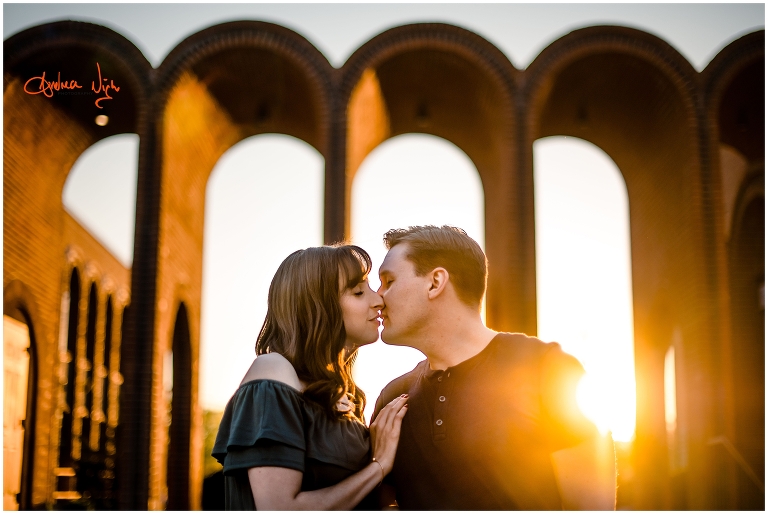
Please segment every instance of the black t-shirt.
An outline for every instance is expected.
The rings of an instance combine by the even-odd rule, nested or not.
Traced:
[[[398,395],[409,393],[408,412],[404,419],[393,471],[385,480],[396,487],[398,505],[404,510],[561,510],[562,506],[550,456],[555,451],[578,444],[596,433],[594,425],[583,416],[576,405],[575,397],[576,385],[585,371],[575,358],[563,352],[557,343],[546,343],[523,334],[500,333],[477,355],[444,371],[430,370],[428,361],[422,361],[410,372],[391,382],[378,398],[374,419],[382,407]]]

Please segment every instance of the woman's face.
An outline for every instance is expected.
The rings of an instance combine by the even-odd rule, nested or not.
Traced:
[[[380,296],[369,287],[367,275],[362,281],[355,286],[344,290],[340,299],[346,336],[346,348],[351,351],[358,347],[375,342],[378,338],[378,333],[380,310],[383,306],[383,302]]]

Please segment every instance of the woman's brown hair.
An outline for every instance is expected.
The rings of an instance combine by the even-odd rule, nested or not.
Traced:
[[[346,335],[340,298],[344,291],[359,284],[372,269],[371,257],[362,249],[354,245],[336,245],[310,248],[292,253],[279,266],[270,285],[266,318],[256,342],[256,355],[274,352],[281,354],[292,364],[300,380],[307,384],[304,396],[322,406],[331,419],[351,415],[362,421],[366,401],[363,391],[357,388],[352,378],[351,368],[356,356],[356,350],[350,353],[345,350]],[[353,397],[354,409],[349,413],[339,412],[335,407],[337,402],[348,393]]]

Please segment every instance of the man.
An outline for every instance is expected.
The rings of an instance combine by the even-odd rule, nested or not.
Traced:
[[[404,419],[395,464],[382,489],[383,504],[389,505],[393,486],[398,506],[404,510],[507,510],[614,509],[615,503],[615,464],[611,437],[601,437],[594,425],[582,415],[575,403],[575,388],[584,371],[576,359],[562,351],[557,343],[547,343],[522,334],[498,333],[484,326],[479,311],[486,287],[487,259],[477,243],[459,228],[426,226],[388,231],[383,238],[389,251],[380,269],[381,286],[378,293],[384,298],[382,339],[386,344],[410,346],[419,350],[428,358],[410,372],[392,381],[379,396],[373,418],[392,399],[407,392],[409,411]]]

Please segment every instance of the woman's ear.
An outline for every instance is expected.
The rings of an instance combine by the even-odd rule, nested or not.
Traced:
[[[431,300],[436,298],[444,292],[447,286],[449,279],[449,273],[445,268],[439,267],[431,271],[429,275],[430,281],[430,286],[428,292],[428,298]]]

